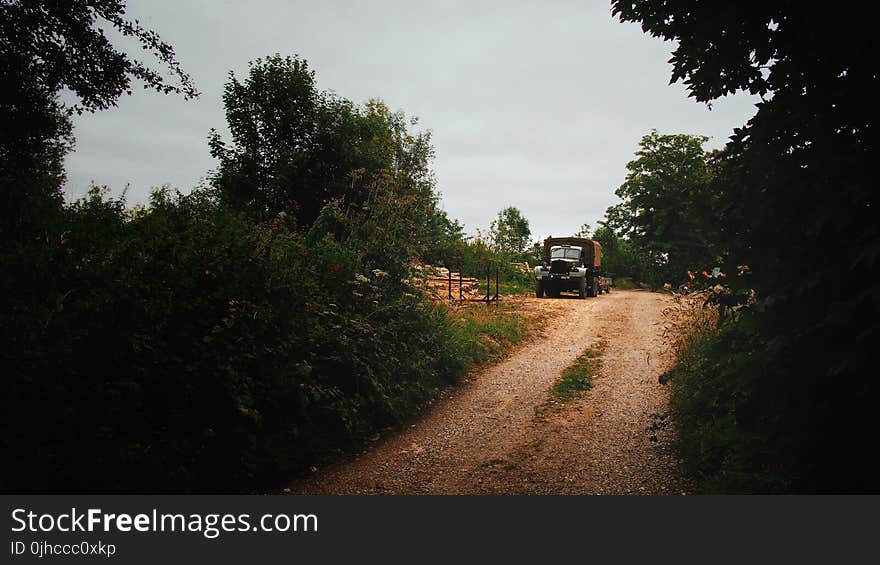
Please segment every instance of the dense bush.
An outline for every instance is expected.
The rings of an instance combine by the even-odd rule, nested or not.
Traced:
[[[740,493],[813,492],[851,492],[869,489],[873,475],[870,468],[847,466],[845,462],[858,459],[865,407],[874,396],[861,396],[865,389],[823,389],[804,368],[781,380],[778,376],[801,364],[824,363],[823,343],[814,343],[816,355],[800,362],[795,345],[781,338],[768,343],[753,312],[745,310],[721,323],[704,309],[694,316],[681,336],[676,365],[669,373],[672,387],[672,406],[679,428],[679,443],[686,468],[705,492]],[[852,410],[851,414],[841,411],[837,404],[844,400]]]
[[[454,380],[466,367],[443,315],[392,277],[364,260],[364,253],[328,234],[296,235],[282,217],[257,225],[240,213],[220,204],[209,189],[183,196],[157,191],[148,210],[126,211],[122,201],[105,198],[97,191],[66,209],[64,238],[3,254],[2,318],[4,379],[3,451],[13,464],[3,467],[3,491],[228,491],[258,487],[406,415],[444,383]]]
[[[791,413],[785,398],[772,399],[777,410],[767,411],[763,405],[771,399],[756,396],[757,381],[762,375],[745,369],[754,362],[765,361],[752,358],[759,348],[755,336],[744,332],[735,324],[718,324],[718,314],[714,308],[698,307],[688,314],[687,322],[675,335],[676,364],[668,374],[672,388],[671,406],[679,429],[679,445],[687,473],[697,480],[700,489],[705,492],[748,493],[787,491],[797,487],[803,488],[803,461],[790,460],[794,445],[802,445],[808,432],[800,427],[798,418],[805,415]]]
[[[695,240],[706,242],[709,258],[718,254],[727,275],[747,267],[752,276],[730,281],[729,305],[755,293],[747,312],[724,323],[720,336],[695,345],[696,360],[681,376],[693,387],[682,406],[700,417],[683,421],[683,436],[700,439],[687,448],[704,474],[735,490],[817,492],[861,492],[877,490],[870,445],[878,378],[880,246],[874,166],[877,160],[877,120],[873,95],[880,83],[872,58],[876,33],[870,20],[854,17],[849,7],[777,1],[731,4],[724,11],[705,3],[672,3],[659,0],[614,1],[612,10],[621,20],[640,23],[645,32],[674,42],[672,80],[683,80],[694,99],[709,103],[732,92],[747,91],[762,98],[753,117],[733,134],[725,149],[708,160],[709,191],[695,191],[704,197],[681,208],[697,212]],[[714,470],[703,464],[713,460]]]
[[[493,355],[523,337],[521,319],[462,315],[456,322],[407,285],[412,261],[446,257],[450,262],[463,249],[471,265],[485,258],[465,243],[460,226],[439,209],[431,165],[430,132],[415,130],[416,121],[374,99],[361,106],[318,87],[306,60],[276,55],[254,61],[242,80],[231,74],[223,95],[231,140],[212,132],[208,147],[219,162],[207,185],[185,196],[163,189],[154,193],[148,207],[130,209],[98,188],[74,204],[63,204],[64,156],[73,147],[70,113],[109,109],[136,79],[161,92],[198,96],[189,76],[181,70],[171,46],[135,21],[125,20],[125,2],[81,0],[61,6],[0,3],[0,75],[8,85],[0,99],[0,270],[0,363],[5,410],[0,418],[0,445],[7,462],[0,474],[0,490],[7,492],[234,491],[262,488],[411,414],[441,387],[484,358],[472,348],[484,332],[495,340],[485,355]],[[108,28],[128,36],[168,69],[164,74],[112,47],[104,34]]]
[[[2,340],[3,391],[8,407],[1,418],[0,447],[11,462],[0,475],[0,489],[13,492],[238,491],[264,487],[407,416],[482,357],[472,350],[484,329],[502,347],[522,338],[519,319],[480,321],[465,317],[455,322],[406,284],[413,260],[467,253],[469,265],[490,259],[465,242],[460,227],[439,209],[430,163],[433,153],[428,132],[413,131],[414,121],[374,100],[361,107],[318,88],[305,60],[275,56],[253,62],[245,80],[231,76],[224,95],[232,140],[211,135],[211,152],[221,161],[209,184],[185,196],[158,189],[148,206],[132,209],[98,189],[71,205],[61,205],[59,156],[49,179],[37,178],[54,197],[51,213],[34,209],[34,230],[0,250],[0,336]],[[64,155],[70,129],[57,127],[46,134],[60,145],[43,144],[53,156]],[[27,161],[13,156],[3,161],[3,172]],[[4,219],[4,229],[19,229]]]

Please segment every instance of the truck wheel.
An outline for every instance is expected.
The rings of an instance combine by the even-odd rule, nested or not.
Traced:
[[[586,297],[586,277],[579,279],[578,291],[578,295],[580,299],[582,299]]]
[[[545,293],[543,282],[544,281],[538,280],[536,284],[536,297],[539,298],[543,298]]]
[[[598,292],[598,279],[594,276],[588,289],[588,297],[596,297]]]

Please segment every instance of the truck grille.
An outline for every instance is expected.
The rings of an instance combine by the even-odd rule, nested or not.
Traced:
[[[568,261],[560,260],[552,260],[550,267],[550,273],[569,273],[571,269],[571,265]]]

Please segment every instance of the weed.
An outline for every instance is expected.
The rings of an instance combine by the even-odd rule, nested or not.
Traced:
[[[452,337],[459,348],[461,354],[468,366],[478,366],[501,358],[515,346],[527,338],[530,333],[530,320],[524,315],[515,311],[515,305],[501,303],[489,306],[477,305],[449,309],[447,314],[450,324]]]
[[[599,345],[586,349],[576,360],[563,371],[561,377],[554,385],[552,389],[552,394],[555,399],[564,402],[577,398],[580,394],[592,388],[592,378],[596,375],[601,364],[601,356],[604,344]]]

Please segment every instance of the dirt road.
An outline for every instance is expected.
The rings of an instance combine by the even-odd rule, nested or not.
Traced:
[[[658,383],[658,376],[669,367],[661,343],[662,312],[671,300],[665,295],[640,291],[617,291],[591,299],[529,299],[524,306],[543,310],[548,316],[543,332],[500,363],[483,371],[434,406],[430,412],[406,430],[377,442],[374,448],[350,461],[315,471],[311,476],[290,486],[290,492],[302,494],[493,494],[684,493],[690,488],[677,474],[672,428],[667,417],[668,389]],[[601,369],[585,397],[562,404],[551,401],[550,388],[562,371],[588,347],[604,342]]]

